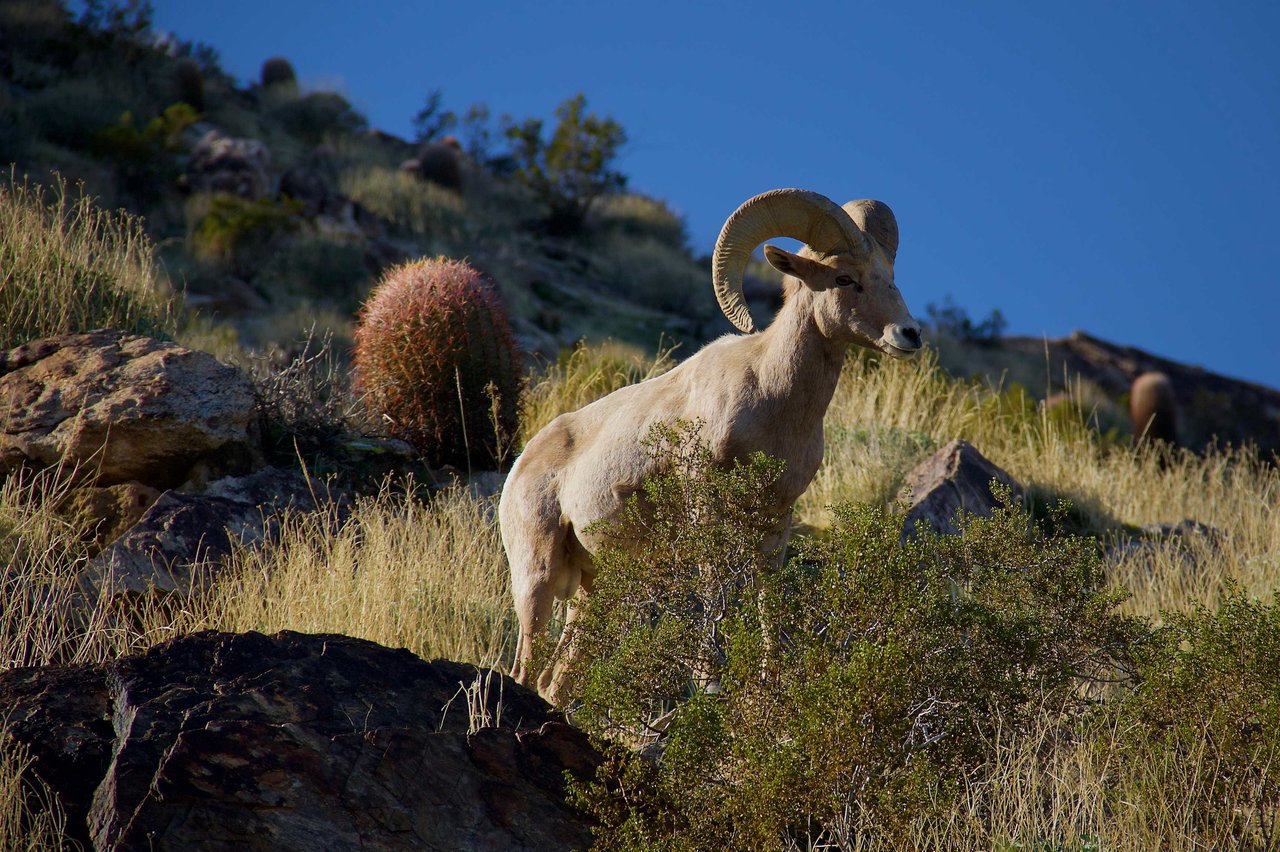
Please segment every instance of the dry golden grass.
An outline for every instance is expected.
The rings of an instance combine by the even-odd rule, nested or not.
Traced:
[[[895,498],[906,472],[932,450],[955,438],[964,438],[1036,494],[1071,499],[1090,530],[1102,533],[1120,524],[1139,525],[1194,519],[1223,533],[1222,542],[1192,537],[1184,544],[1141,550],[1118,560],[1112,569],[1113,580],[1133,592],[1130,611],[1157,616],[1162,609],[1185,609],[1198,602],[1213,606],[1226,580],[1233,580],[1253,594],[1263,595],[1280,586],[1280,471],[1246,450],[1221,451],[1203,456],[1178,451],[1165,459],[1107,443],[1080,418],[1073,420],[1032,405],[1024,408],[996,389],[949,379],[930,353],[913,363],[850,358],[827,416],[827,450],[823,467],[797,507],[798,518],[815,528],[827,525],[826,506],[846,501],[884,503]]]
[[[17,181],[12,172],[7,180],[0,182],[0,350],[42,337],[109,326],[142,333],[165,335],[172,333],[176,324],[176,299],[167,284],[155,276],[152,245],[139,219],[100,210],[87,195],[72,196],[62,181],[49,192],[39,186]]]
[[[192,598],[178,623],[183,633],[203,629],[273,632],[285,629],[313,633],[340,633],[407,649],[426,659],[441,657],[485,665],[508,665],[514,650],[514,615],[511,608],[506,565],[499,540],[492,501],[475,499],[466,490],[449,490],[424,503],[405,490],[388,488],[380,496],[359,501],[348,517],[340,519],[336,512],[286,518],[273,547],[238,551],[215,585]]]

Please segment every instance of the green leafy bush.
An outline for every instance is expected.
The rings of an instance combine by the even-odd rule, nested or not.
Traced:
[[[302,203],[292,199],[247,199],[228,194],[215,194],[209,200],[208,210],[199,222],[192,236],[193,253],[203,261],[222,264],[246,273],[251,273],[264,253],[276,238],[299,228]]]
[[[300,97],[286,97],[273,111],[274,118],[291,134],[312,146],[322,144],[329,135],[346,136],[362,132],[368,128],[367,119],[360,113],[340,94],[333,92],[312,92]]]
[[[787,842],[819,838],[824,829],[854,812],[888,839],[901,835],[922,811],[946,801],[962,778],[983,766],[995,737],[1030,729],[1048,714],[1076,713],[1088,704],[1082,685],[1113,673],[1142,625],[1115,612],[1124,595],[1107,587],[1094,544],[1079,538],[1050,538],[1035,529],[1021,509],[1008,505],[991,519],[969,518],[962,537],[923,536],[918,542],[901,542],[901,516],[866,507],[838,506],[830,537],[801,542],[797,557],[783,565],[767,550],[781,517],[765,496],[783,465],[758,454],[725,470],[684,426],[655,433],[650,452],[669,463],[608,531],[591,599],[572,629],[584,655],[565,680],[579,721],[595,733],[633,744],[654,738],[654,718],[670,710],[656,763],[648,768],[620,758],[581,798],[603,822],[605,848],[784,848]]]
[[[612,117],[586,113],[586,96],[580,93],[558,105],[556,112],[558,122],[549,139],[543,139],[543,120],[530,117],[519,123],[508,122],[504,132],[512,147],[510,154],[515,164],[514,177],[529,187],[549,209],[548,231],[559,236],[579,232],[592,203],[602,195],[623,189],[627,178],[611,166],[626,138],[625,130]]]
[[[1220,844],[1241,848],[1274,848],[1280,840],[1280,592],[1264,603],[1231,586],[1216,611],[1200,606],[1190,612],[1165,614],[1166,624],[1136,649],[1135,662],[1140,684],[1116,704],[1113,712],[1126,767],[1168,766],[1180,777],[1163,782],[1193,792],[1187,799],[1203,832]]]
[[[357,386],[371,414],[395,436],[410,442],[433,465],[451,464],[462,468],[499,466],[516,432],[520,387],[519,364],[504,305],[494,285],[465,262],[441,258],[406,263],[388,270],[362,309],[355,335],[355,365]]]

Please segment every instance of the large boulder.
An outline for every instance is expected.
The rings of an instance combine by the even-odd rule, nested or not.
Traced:
[[[477,693],[482,712],[470,713],[462,689],[477,683],[477,668],[440,660],[428,664],[410,653],[343,636],[206,632],[170,641],[136,657],[96,666],[18,669],[0,674],[0,700],[7,736],[29,749],[35,774],[52,790],[67,813],[67,834],[87,848],[179,850],[566,850],[591,846],[590,821],[565,803],[566,772],[579,779],[592,778],[601,760],[586,738],[534,694],[506,678]]]
[[[958,521],[962,513],[989,517],[1001,504],[990,487],[993,480],[1009,487],[1013,499],[1021,499],[1022,490],[1012,476],[988,460],[968,442],[957,438],[921,463],[908,474],[901,497],[910,507],[904,520],[903,538],[914,536],[918,523],[941,534],[951,535],[959,532]]]
[[[210,129],[194,146],[183,180],[184,187],[194,192],[217,193],[228,193],[252,200],[264,197],[271,188],[271,154],[263,143],[255,139],[231,137],[217,129]]]
[[[232,466],[247,466],[254,453],[255,405],[253,386],[245,374],[207,354],[171,343],[109,329],[42,339],[0,354],[0,477],[22,463],[40,466],[75,463],[101,487],[134,481],[162,489],[182,483],[195,462],[214,456]]]
[[[287,510],[311,512],[317,509],[313,494],[314,485],[298,472],[269,467],[243,477],[229,477],[212,482],[199,494],[167,490],[142,515],[140,519],[92,560],[81,576],[81,585],[90,600],[97,600],[105,585],[107,597],[150,595],[157,592],[186,594],[213,581],[224,559],[236,545],[253,546],[265,540],[272,531],[281,513]]]

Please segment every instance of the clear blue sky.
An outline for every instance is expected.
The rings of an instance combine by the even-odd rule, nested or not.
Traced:
[[[631,137],[619,164],[633,189],[665,199],[687,218],[695,251],[709,252],[725,216],[750,195],[781,186],[809,187],[837,200],[878,197],[895,208],[903,235],[896,277],[914,312],[951,294],[976,319],[999,307],[1013,333],[1058,336],[1077,329],[1230,375],[1280,388],[1280,2],[847,2],[491,2],[156,0],[156,26],[215,47],[230,73],[253,80],[263,59],[279,54],[292,60],[304,86],[339,89],[381,129],[405,136],[428,91],[440,88],[450,109],[485,101],[496,114],[551,116],[558,102],[582,90],[594,110],[617,118]]]

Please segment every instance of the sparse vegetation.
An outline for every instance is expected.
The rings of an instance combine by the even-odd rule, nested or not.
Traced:
[[[1280,469],[1248,448],[1137,453],[1111,429],[1124,412],[1095,388],[1071,385],[1061,406],[1041,406],[1043,363],[1016,365],[1001,379],[998,312],[977,323],[951,301],[929,313],[939,332],[979,345],[954,379],[931,352],[913,364],[850,356],[826,420],[826,461],[795,511],[801,535],[790,563],[760,558],[757,547],[774,525],[758,498],[777,466],[757,457],[730,471],[709,468],[696,443],[671,432],[654,446],[677,460],[619,534],[652,537],[647,553],[615,552],[595,592],[602,608],[580,624],[595,661],[578,673],[579,721],[632,746],[655,742],[654,717],[677,708],[653,762],[619,755],[597,788],[582,794],[607,827],[603,848],[1040,849],[1275,848],[1280,806],[1280,523]],[[498,456],[562,413],[672,366],[671,355],[601,341],[608,335],[657,345],[660,330],[710,307],[709,277],[690,256],[681,220],[666,203],[622,189],[613,160],[626,135],[615,120],[590,114],[581,95],[562,104],[549,138],[539,120],[507,120],[503,137],[481,104],[458,117],[429,97],[419,130],[424,140],[456,131],[470,159],[460,194],[395,171],[414,147],[374,132],[340,94],[299,94],[293,68],[262,71],[261,86],[237,87],[206,47],[152,39],[146,4],[89,2],[74,20],[56,1],[0,3],[0,37],[14,56],[12,86],[0,87],[0,145],[19,162],[0,190],[0,351],[36,338],[106,326],[182,340],[254,369],[273,463],[306,462],[362,422],[349,389],[353,312],[381,271],[419,255],[467,257],[502,281],[507,304],[549,356],[517,392],[522,372],[502,351],[506,384],[495,397],[465,381],[466,437],[437,441]],[[513,662],[515,623],[492,504],[461,487],[436,494],[408,480],[311,516],[289,515],[266,545],[234,552],[217,583],[176,604],[145,603],[129,614],[83,597],[74,580],[88,559],[84,531],[60,511],[68,480],[53,471],[11,474],[0,486],[0,667],[107,661],[197,629],[334,631],[499,669]],[[1030,505],[972,525],[963,538],[899,544],[893,505],[907,471],[937,447],[960,436],[1026,485]],[[273,173],[305,166],[338,201],[308,217],[293,200],[183,194],[177,180],[196,114],[224,132],[268,144]],[[42,799],[22,753],[0,750],[0,848],[57,848],[58,803]],[[1190,518],[1211,529],[1174,537],[1146,537],[1139,527]],[[457,413],[462,368],[443,367],[445,395],[425,408]],[[409,352],[442,351],[439,336],[424,330]],[[1048,510],[1061,497],[1072,503],[1069,516]]]

